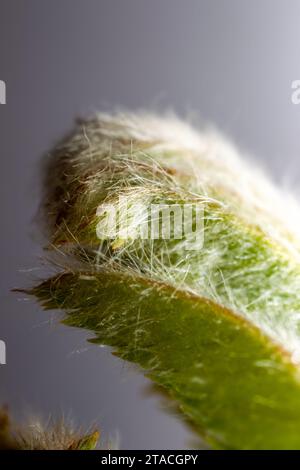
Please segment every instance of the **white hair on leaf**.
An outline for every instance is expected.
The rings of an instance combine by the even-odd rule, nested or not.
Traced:
[[[184,289],[218,302],[251,321],[292,354],[295,361],[300,359],[300,271],[299,267],[300,239],[300,211],[298,203],[292,196],[279,189],[251,162],[244,158],[234,146],[216,132],[209,130],[198,131],[173,115],[159,116],[146,113],[118,113],[114,115],[100,113],[90,119],[79,121],[74,132],[54,149],[47,167],[44,208],[52,246],[79,259],[92,271],[102,269],[135,272],[148,278],[161,280],[179,289]],[[122,236],[112,241],[104,236],[100,241],[97,237],[97,208],[103,204],[114,204],[122,194],[134,205],[136,201],[150,203],[188,203],[196,201],[204,206],[204,245],[195,240],[193,250],[186,250],[188,240],[146,240],[136,237],[137,223],[145,221],[145,212],[137,210],[126,232],[129,236]],[[62,264],[71,258],[65,257]]]

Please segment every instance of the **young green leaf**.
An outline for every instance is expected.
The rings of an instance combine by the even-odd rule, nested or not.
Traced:
[[[141,365],[149,377],[167,390],[178,403],[183,414],[214,447],[240,449],[300,449],[300,247],[299,206],[290,196],[279,190],[259,171],[241,159],[237,151],[217,134],[206,131],[198,133],[174,117],[162,118],[145,114],[101,115],[79,123],[74,132],[53,151],[47,166],[43,212],[50,241],[49,248],[54,249],[63,272],[30,291],[48,308],[61,308],[67,312],[66,324],[91,330],[96,333],[95,342],[110,345],[121,358]]]

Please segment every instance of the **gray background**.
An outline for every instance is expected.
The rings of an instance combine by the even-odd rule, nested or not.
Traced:
[[[42,312],[36,304],[10,292],[11,287],[28,285],[42,277],[40,241],[32,224],[39,197],[39,173],[40,157],[71,127],[74,117],[93,111],[98,108],[108,110],[117,106],[129,108],[173,109],[183,116],[192,112],[217,126],[243,148],[252,153],[275,178],[297,191],[300,173],[299,156],[300,106],[291,104],[291,81],[300,78],[300,0],[294,0],[49,0],[0,0],[0,78],[7,83],[7,105],[0,105],[1,211],[1,300],[0,337],[7,343],[7,366],[0,366],[0,401],[8,403],[18,418],[31,410],[41,413],[45,417],[62,413],[75,417],[78,424],[87,425],[96,421],[107,437],[119,435],[121,448],[183,448],[192,444],[193,436],[177,418],[165,411],[161,398],[147,393],[149,384],[136,369],[111,356],[109,350],[86,344],[87,333],[58,325],[58,315]]]

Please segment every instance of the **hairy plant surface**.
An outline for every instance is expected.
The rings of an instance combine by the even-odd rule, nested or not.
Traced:
[[[21,426],[11,422],[7,409],[1,407],[0,412],[0,450],[92,450],[96,447],[99,437],[99,431],[94,431],[89,434],[82,434],[79,430],[75,430],[71,425],[62,420],[56,422],[52,421],[45,424],[36,419],[31,419],[28,423]]]
[[[49,159],[46,172],[43,217],[50,241],[49,247],[55,250],[57,263],[63,270],[31,291],[46,308],[61,308],[68,314],[64,323],[96,332],[95,342],[111,345],[118,356],[142,366],[149,377],[162,386],[176,399],[183,413],[214,447],[239,449],[300,448],[300,378],[299,369],[300,347],[299,323],[300,319],[299,207],[291,197],[275,188],[263,174],[244,161],[230,144],[211,131],[197,132],[174,117],[160,118],[146,114],[109,116],[101,114],[90,120],[79,122],[74,132],[54,150]],[[187,205],[193,205],[191,231],[180,230],[180,236],[145,237],[141,228],[150,230],[149,208],[154,205],[183,208]],[[120,216],[114,234],[110,230],[111,214],[106,207],[115,208]],[[196,224],[194,209],[201,209],[201,225]]]

